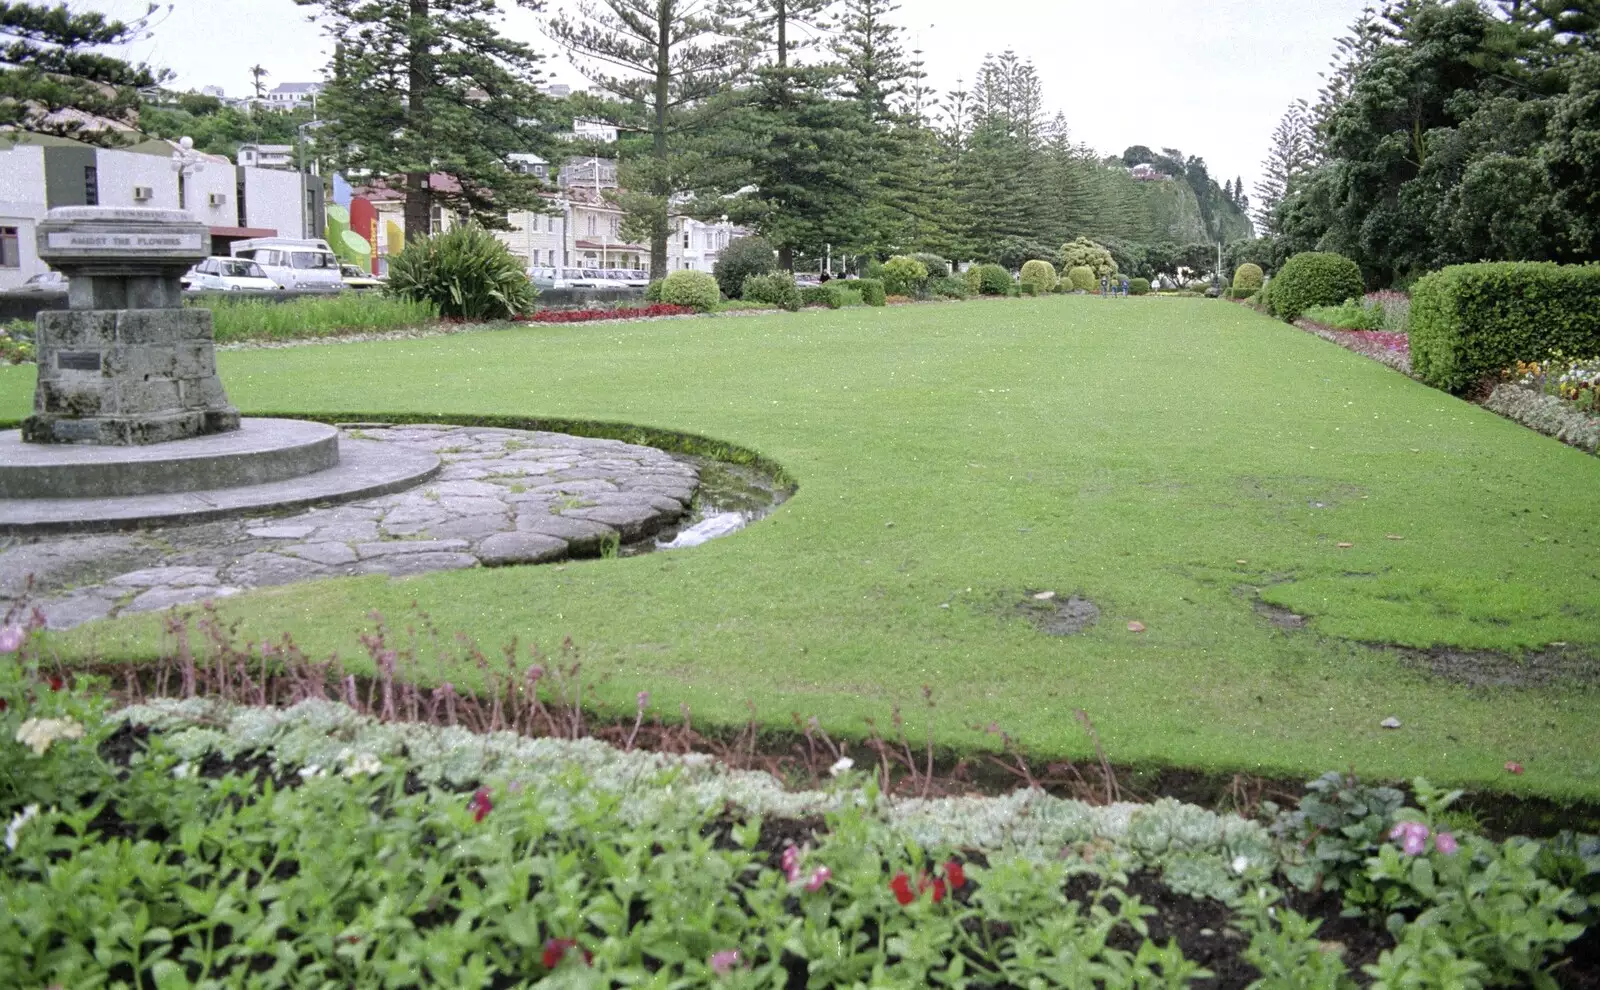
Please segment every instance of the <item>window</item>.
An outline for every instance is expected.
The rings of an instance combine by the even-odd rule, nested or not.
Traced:
[[[291,263],[293,268],[313,270],[322,269],[336,269],[337,265],[332,255],[321,252],[295,251],[291,253]]]
[[[592,236],[597,234],[597,217],[593,214],[588,215],[588,233]]]
[[[0,226],[0,268],[21,268],[19,228],[13,226]]]
[[[616,217],[612,217],[610,220],[610,234],[613,240],[619,238],[620,234],[620,220]]]
[[[556,219],[554,215],[547,217],[547,232],[553,233],[556,229]]]
[[[94,206],[99,205],[97,165],[84,166],[85,197],[84,201],[85,205]]]

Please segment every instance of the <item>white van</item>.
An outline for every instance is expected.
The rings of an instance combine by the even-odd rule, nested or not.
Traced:
[[[281,289],[305,292],[339,292],[345,288],[339,264],[327,242],[321,239],[293,239],[273,237],[241,240],[233,243],[230,248],[231,256],[253,260]]]

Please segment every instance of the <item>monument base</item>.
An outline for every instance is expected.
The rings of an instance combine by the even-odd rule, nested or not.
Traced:
[[[229,404],[215,367],[211,312],[203,309],[178,308],[138,310],[76,310],[41,312],[37,325],[37,383],[34,414],[23,422],[23,441],[38,444],[87,444],[121,446],[152,444],[237,430],[240,414]]]

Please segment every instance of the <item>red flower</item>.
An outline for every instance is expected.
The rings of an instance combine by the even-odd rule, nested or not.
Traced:
[[[492,809],[493,807],[488,788],[480,788],[470,799],[468,807],[473,812],[474,822],[481,822]]]
[[[562,960],[570,949],[580,949],[585,965],[592,965],[592,953],[588,950],[583,948],[573,939],[562,938],[558,939],[553,938],[546,942],[543,950],[542,959],[543,964],[546,969],[554,969]]]
[[[894,893],[898,902],[903,906],[908,905],[917,898],[911,889],[909,879],[905,873],[901,872],[895,875],[890,883],[890,888]]]
[[[920,881],[919,885],[919,889],[925,889],[931,885],[932,893],[933,904],[939,904],[943,899],[946,892],[946,885],[944,880],[936,877],[930,883],[925,878]]]
[[[946,864],[945,874],[952,889],[958,889],[966,885],[963,865],[959,862],[952,860]]]
[[[5,712],[8,708],[8,702],[4,698],[0,698],[0,713]]]
[[[52,675],[47,679],[51,692],[59,692],[64,686],[64,679],[58,675]]]
[[[1503,766],[1506,771],[1515,775],[1522,775],[1524,772],[1524,767],[1519,762],[1513,761],[1509,761]]]

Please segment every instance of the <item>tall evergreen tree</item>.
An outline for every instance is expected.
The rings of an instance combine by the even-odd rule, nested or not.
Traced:
[[[64,2],[54,5],[0,2],[0,124],[103,144],[120,143],[120,132],[83,117],[87,115],[129,125],[136,123],[139,88],[153,86],[167,75],[89,49],[100,46],[124,44],[140,36],[148,26],[145,18],[129,22],[114,21],[97,12],[74,12]]]
[[[714,98],[748,75],[755,55],[755,44],[726,9],[706,0],[585,0],[574,14],[563,13],[550,24],[550,35],[567,49],[585,77],[602,90],[639,109],[650,144],[647,155],[626,163],[626,191],[618,200],[626,214],[629,232],[649,239],[652,278],[666,275],[672,198],[704,180],[694,174],[701,161],[694,148],[696,132],[707,128],[706,113],[713,109]]]
[[[379,177],[404,176],[406,239],[413,241],[427,236],[436,204],[495,228],[505,229],[509,212],[540,209],[539,180],[507,165],[513,153],[553,154],[554,140],[537,122],[547,116],[548,101],[539,90],[541,55],[499,33],[496,0],[295,0],[300,5],[314,8],[336,45],[330,80],[320,102],[327,122],[317,135],[318,151],[337,169]],[[540,0],[515,0],[523,8],[538,10]]]
[[[1254,189],[1256,210],[1254,220],[1257,230],[1265,234],[1278,233],[1275,211],[1295,179],[1309,171],[1314,162],[1314,140],[1309,109],[1304,100],[1291,104],[1272,134],[1272,145],[1262,166],[1263,176]]]

